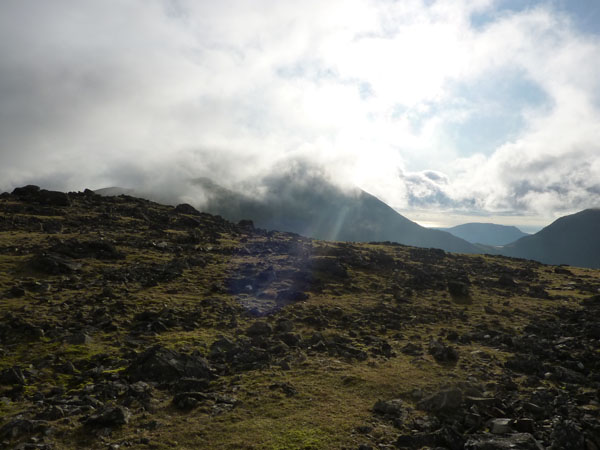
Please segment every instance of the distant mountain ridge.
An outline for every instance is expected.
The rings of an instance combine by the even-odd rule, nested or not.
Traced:
[[[291,231],[305,236],[328,240],[364,242],[379,241],[390,241],[418,247],[439,248],[447,251],[461,253],[487,253],[535,260],[548,264],[565,264],[583,267],[600,268],[600,209],[589,209],[559,219],[535,234],[525,236],[503,247],[470,243],[445,231],[425,228],[406,218],[375,197],[361,190],[344,191],[322,179],[316,178],[299,182],[285,176],[270,178],[265,191],[260,199],[224,188],[208,179],[197,179],[192,182],[201,189],[208,201],[202,210],[234,221],[252,219],[256,226],[270,230]],[[105,195],[131,195],[171,204],[181,203],[178,199],[159,194],[154,195],[133,190],[113,187],[95,192]]]
[[[506,256],[533,259],[548,264],[565,264],[583,267],[600,268],[600,208],[588,209],[574,214],[561,217],[535,234],[523,238],[502,248],[500,253]]]
[[[299,180],[289,174],[268,178],[262,197],[257,198],[227,189],[206,178],[194,179],[193,184],[201,189],[207,201],[200,209],[206,212],[222,216],[232,222],[250,218],[256,226],[264,229],[295,232],[304,236],[327,240],[364,242],[379,241],[390,241],[413,246],[442,249],[446,251],[462,253],[480,253],[479,248],[447,232],[425,228],[401,215],[374,196],[359,189],[344,191],[320,177],[303,178]],[[123,193],[173,204],[178,203],[177,199],[166,200],[164,196],[123,189]],[[95,191],[102,195],[119,195],[119,188],[108,188]]]
[[[513,242],[523,237],[529,236],[529,234],[523,232],[515,226],[510,226],[488,223],[478,223],[475,222],[463,224],[449,228],[437,228],[450,233],[473,244],[481,244],[495,246],[502,246]]]
[[[210,199],[205,209],[208,212],[221,215],[230,220],[252,219],[256,226],[267,229],[289,231],[311,237],[328,240],[365,242],[374,241],[392,241],[413,246],[439,248],[452,252],[471,253],[479,253],[478,248],[463,240],[443,231],[427,229],[406,218],[372,195],[362,190],[344,191],[320,178],[314,178],[307,182],[297,183],[288,176],[270,179],[269,188],[261,199],[255,199],[224,189],[205,179],[196,180],[209,194]]]

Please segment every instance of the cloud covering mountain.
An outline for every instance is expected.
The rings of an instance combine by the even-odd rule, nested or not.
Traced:
[[[260,197],[265,179],[295,161],[308,161],[341,186],[359,186],[395,207],[533,214],[554,216],[600,204],[600,64],[600,37],[592,19],[598,8],[593,2],[556,2],[374,0],[283,2],[228,0],[218,2],[174,0],[80,2],[65,0],[46,2],[8,0],[0,3],[0,190],[31,182],[58,189],[96,188],[113,185],[168,191],[184,199],[203,195],[189,186],[192,178],[209,177],[230,188],[243,187]]]

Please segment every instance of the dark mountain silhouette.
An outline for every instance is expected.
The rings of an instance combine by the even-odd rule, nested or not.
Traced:
[[[529,236],[529,234],[523,232],[516,227],[487,223],[468,223],[449,228],[438,228],[441,230],[446,231],[454,235],[471,243],[477,243],[494,246],[502,246],[513,242],[523,237]]]
[[[328,240],[364,242],[375,241],[391,241],[419,247],[441,248],[447,251],[466,253],[479,253],[478,248],[463,240],[443,231],[427,229],[411,221],[372,195],[358,189],[347,191],[338,188],[320,177],[311,177],[299,179],[289,176],[280,176],[267,179],[267,190],[259,200],[225,189],[206,179],[194,180],[210,198],[204,209],[208,212],[220,215],[230,220],[252,219],[257,227],[273,230],[289,231],[315,238]]]
[[[548,264],[565,264],[593,268],[600,268],[600,209],[588,209],[577,213],[562,217],[533,235],[522,238],[502,248],[499,253],[508,256],[517,257],[536,260]]]
[[[345,190],[338,188],[319,175],[297,173],[272,176],[263,181],[263,189],[260,196],[252,196],[226,189],[206,177],[193,180],[192,184],[201,190],[205,200],[204,205],[193,205],[204,211],[218,215],[232,221],[251,219],[257,227],[269,230],[288,231],[315,238],[336,241],[353,241],[357,242],[390,241],[413,246],[442,249],[447,251],[465,253],[480,253],[479,248],[444,231],[425,228],[406,218],[372,195],[359,189]],[[169,199],[159,193],[155,194],[116,188],[96,190],[101,195],[118,195],[122,193],[171,204],[180,203],[178,198]]]
[[[600,268],[600,209],[592,209],[561,218],[534,235],[528,235],[502,247],[468,242],[445,231],[425,228],[406,218],[375,197],[359,189],[343,190],[335,186],[320,176],[285,174],[270,177],[264,181],[260,196],[252,196],[227,189],[206,178],[197,179],[192,182],[205,198],[205,205],[196,205],[202,210],[235,221],[251,219],[257,227],[269,230],[289,231],[318,239],[361,242],[386,241],[427,248],[440,248],[448,251],[462,253],[488,253],[535,260],[548,264],[566,264],[583,267]],[[95,192],[113,195],[123,193],[171,204],[181,203],[174,195],[170,200],[165,193],[150,194],[128,189],[109,188],[108,192],[101,190]]]

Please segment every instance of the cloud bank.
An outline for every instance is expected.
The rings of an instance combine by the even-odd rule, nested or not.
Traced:
[[[260,194],[261,182],[296,161],[309,161],[342,186],[357,185],[395,207],[554,215],[600,205],[600,38],[587,28],[581,28],[570,11],[548,2],[530,2],[526,8],[509,9],[503,1],[412,0],[280,1],[107,0],[102,2],[10,0],[0,3],[0,190],[28,183],[73,190],[116,185],[173,192],[185,199],[202,194],[191,189],[188,180],[205,176],[229,188],[244,186]]]

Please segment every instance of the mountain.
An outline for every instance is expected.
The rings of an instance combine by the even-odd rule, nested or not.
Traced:
[[[293,232],[309,237],[334,241],[352,241],[357,242],[390,241],[413,246],[442,249],[446,251],[466,253],[480,253],[479,248],[445,231],[428,229],[409,220],[372,195],[359,189],[342,190],[320,177],[281,175],[264,179],[264,188],[260,195],[252,196],[226,189],[208,178],[197,178],[191,183],[195,189],[200,189],[205,201],[202,206],[194,205],[203,211],[234,221],[249,219],[259,228]],[[159,193],[154,194],[113,187],[94,191],[102,195],[136,195],[157,201],[174,204],[178,203],[176,198],[169,199]]]
[[[458,237],[471,243],[476,243],[493,246],[502,246],[513,242],[529,235],[523,232],[516,227],[487,223],[468,223],[448,228],[437,228],[450,233]]]
[[[265,229],[294,232],[309,237],[334,241],[350,241],[357,242],[390,241],[413,246],[442,249],[446,251],[466,253],[480,253],[477,247],[444,231],[427,229],[411,221],[372,195],[359,189],[343,190],[319,176],[293,173],[271,176],[263,180],[261,194],[252,196],[227,189],[206,178],[193,179],[192,186],[201,190],[205,203],[197,208],[209,213],[219,215],[231,221],[251,219],[256,227]],[[165,195],[140,195],[156,201],[165,202]],[[114,188],[110,188],[111,195],[117,193]],[[105,190],[95,191],[102,194]],[[171,204],[178,203],[172,200]]]
[[[372,195],[362,190],[343,190],[321,178],[317,177],[299,181],[289,175],[270,178],[266,184],[267,190],[258,198],[252,198],[226,190],[206,179],[196,180],[209,194],[210,200],[204,209],[208,212],[221,215],[227,219],[236,221],[246,218],[252,219],[257,227],[273,230],[290,231],[309,237],[335,241],[352,241],[356,242],[389,241],[420,247],[439,248],[450,252],[477,253],[478,249],[467,242],[443,231],[427,229],[411,221]]]
[[[104,196],[113,196],[124,195],[135,196],[138,192],[134,189],[130,189],[118,187],[106,187],[108,188],[103,188],[95,190],[94,192],[99,195]]]
[[[274,450],[405,449],[600,449],[598,425],[600,270],[556,269],[536,262],[489,255],[472,256],[383,243],[371,244],[320,241],[285,232],[268,232],[195,210],[188,205],[168,206],[129,196],[99,196],[90,191],[63,193],[26,186],[0,197],[0,449],[267,449]]]
[[[588,209],[577,213],[562,217],[533,235],[522,238],[500,249],[500,253],[507,256],[532,259],[548,264],[565,264],[583,267],[600,268],[600,209]]]

